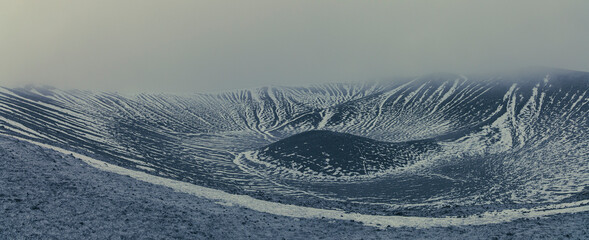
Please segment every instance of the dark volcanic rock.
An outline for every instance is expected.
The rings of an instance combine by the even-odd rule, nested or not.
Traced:
[[[353,176],[364,175],[402,166],[415,161],[423,154],[438,147],[435,142],[428,140],[395,143],[383,142],[348,134],[322,130],[315,130],[298,134],[276,142],[260,149],[258,155],[259,159],[281,167],[291,168],[301,172],[313,172],[336,176]]]

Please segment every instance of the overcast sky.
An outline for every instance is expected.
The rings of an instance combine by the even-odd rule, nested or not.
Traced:
[[[538,65],[589,71],[589,0],[572,1],[449,1],[292,1],[108,0],[63,0],[0,0],[0,85],[7,86],[27,83],[48,84],[63,88],[77,88],[126,92],[202,92],[270,85],[298,85],[311,83],[364,81],[442,71],[462,73]]]

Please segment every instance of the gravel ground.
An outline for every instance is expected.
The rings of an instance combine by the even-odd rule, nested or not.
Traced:
[[[321,219],[301,219],[272,215],[234,206],[226,206],[213,201],[174,191],[169,188],[139,181],[132,178],[98,170],[73,157],[8,137],[0,137],[0,239],[394,239],[540,239],[589,239],[589,213],[563,214],[537,219],[523,219],[508,223],[458,227],[417,229],[413,228],[392,228],[382,229],[365,226],[356,222]]]

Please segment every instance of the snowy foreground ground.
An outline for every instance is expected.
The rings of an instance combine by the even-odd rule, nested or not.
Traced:
[[[175,191],[169,188],[140,181],[133,178],[99,170],[74,157],[11,138],[0,136],[0,239],[287,239],[383,239],[402,238],[463,239],[589,239],[589,213],[559,214],[544,218],[522,219],[500,224],[436,228],[376,228],[363,225],[357,222],[321,219],[302,219],[273,215],[239,207],[222,205],[214,201]]]

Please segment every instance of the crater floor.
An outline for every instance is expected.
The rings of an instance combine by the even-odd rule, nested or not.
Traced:
[[[349,134],[323,130],[314,130],[297,134],[259,149],[258,156],[261,161],[273,164],[278,167],[289,168],[302,173],[317,174],[323,174],[331,176],[349,176],[368,175],[406,165],[419,159],[419,155],[439,147],[432,141],[416,141],[396,143],[383,142]]]

